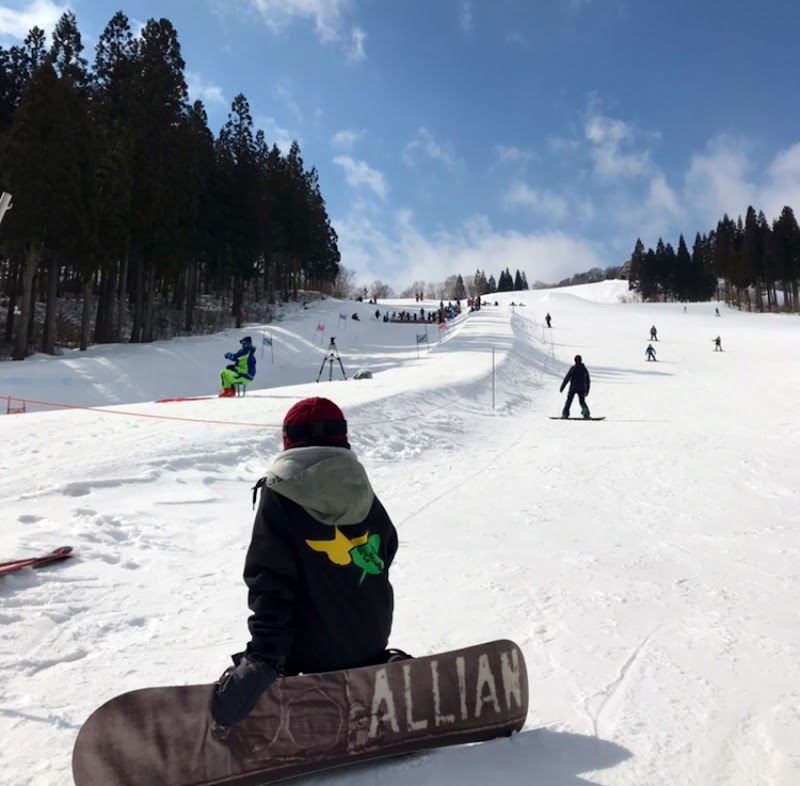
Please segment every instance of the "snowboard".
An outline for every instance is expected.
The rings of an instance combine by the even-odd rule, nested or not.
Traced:
[[[523,729],[528,709],[528,680],[523,652],[510,640],[498,640],[461,649],[369,667],[279,679],[263,694],[249,718],[229,728],[216,726],[210,713],[214,684],[148,688],[122,694],[99,707],[82,725],[73,748],[72,766],[75,786],[261,786],[354,763],[444,746],[489,740]]]
[[[72,547],[68,546],[64,546],[59,548],[48,554],[37,557],[21,559],[0,563],[0,575],[4,575],[29,567],[40,567],[55,561],[66,559],[72,556]]]
[[[591,416],[586,418],[582,416],[576,417],[563,418],[559,416],[550,416],[550,419],[557,420],[576,420],[599,421],[604,420],[607,416],[598,416],[600,417]]]

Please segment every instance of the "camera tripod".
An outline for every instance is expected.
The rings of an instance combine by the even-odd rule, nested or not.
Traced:
[[[329,381],[332,381],[334,359],[338,362],[342,372],[343,379],[347,379],[335,342],[335,337],[331,337],[326,355],[322,362],[319,373],[316,381],[319,382],[326,362],[329,362]]]

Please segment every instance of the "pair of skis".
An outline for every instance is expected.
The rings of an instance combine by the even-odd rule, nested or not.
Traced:
[[[73,550],[71,546],[63,546],[45,555],[37,557],[14,560],[0,563],[0,576],[8,574],[29,567],[40,567],[56,561],[71,558]]]

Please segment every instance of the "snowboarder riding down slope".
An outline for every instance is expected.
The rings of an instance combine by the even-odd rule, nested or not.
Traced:
[[[220,374],[221,391],[218,397],[232,397],[236,395],[236,384],[250,385],[256,373],[256,365],[255,350],[250,335],[240,339],[241,349],[235,353],[225,353],[225,359],[232,361]]]
[[[580,355],[576,355],[574,359],[575,363],[568,371],[560,387],[561,393],[569,383],[569,389],[567,398],[562,413],[562,418],[569,418],[570,409],[573,399],[577,394],[581,409],[581,413],[584,418],[590,418],[590,412],[585,400],[588,395],[590,387],[590,376],[588,370],[584,364]]]
[[[324,398],[303,399],[288,410],[283,423],[283,450],[252,492],[262,492],[244,568],[244,579],[249,589],[248,604],[252,612],[248,622],[251,639],[244,652],[232,656],[235,665],[220,678],[212,703],[212,718],[223,727],[242,721],[252,710],[263,692],[279,677],[338,670],[382,663],[407,655],[399,651],[386,649],[393,619],[393,592],[388,573],[398,547],[396,528],[372,488],[364,468],[349,447],[345,417],[336,403]]]
[[[656,352],[650,343],[646,350],[646,359],[649,361],[656,361]]]

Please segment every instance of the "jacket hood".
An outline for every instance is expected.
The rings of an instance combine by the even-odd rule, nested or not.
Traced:
[[[364,468],[351,449],[325,446],[290,448],[278,456],[266,474],[266,484],[268,488],[301,506],[314,519],[326,525],[341,526],[360,523],[366,519],[372,506],[375,495]]]

